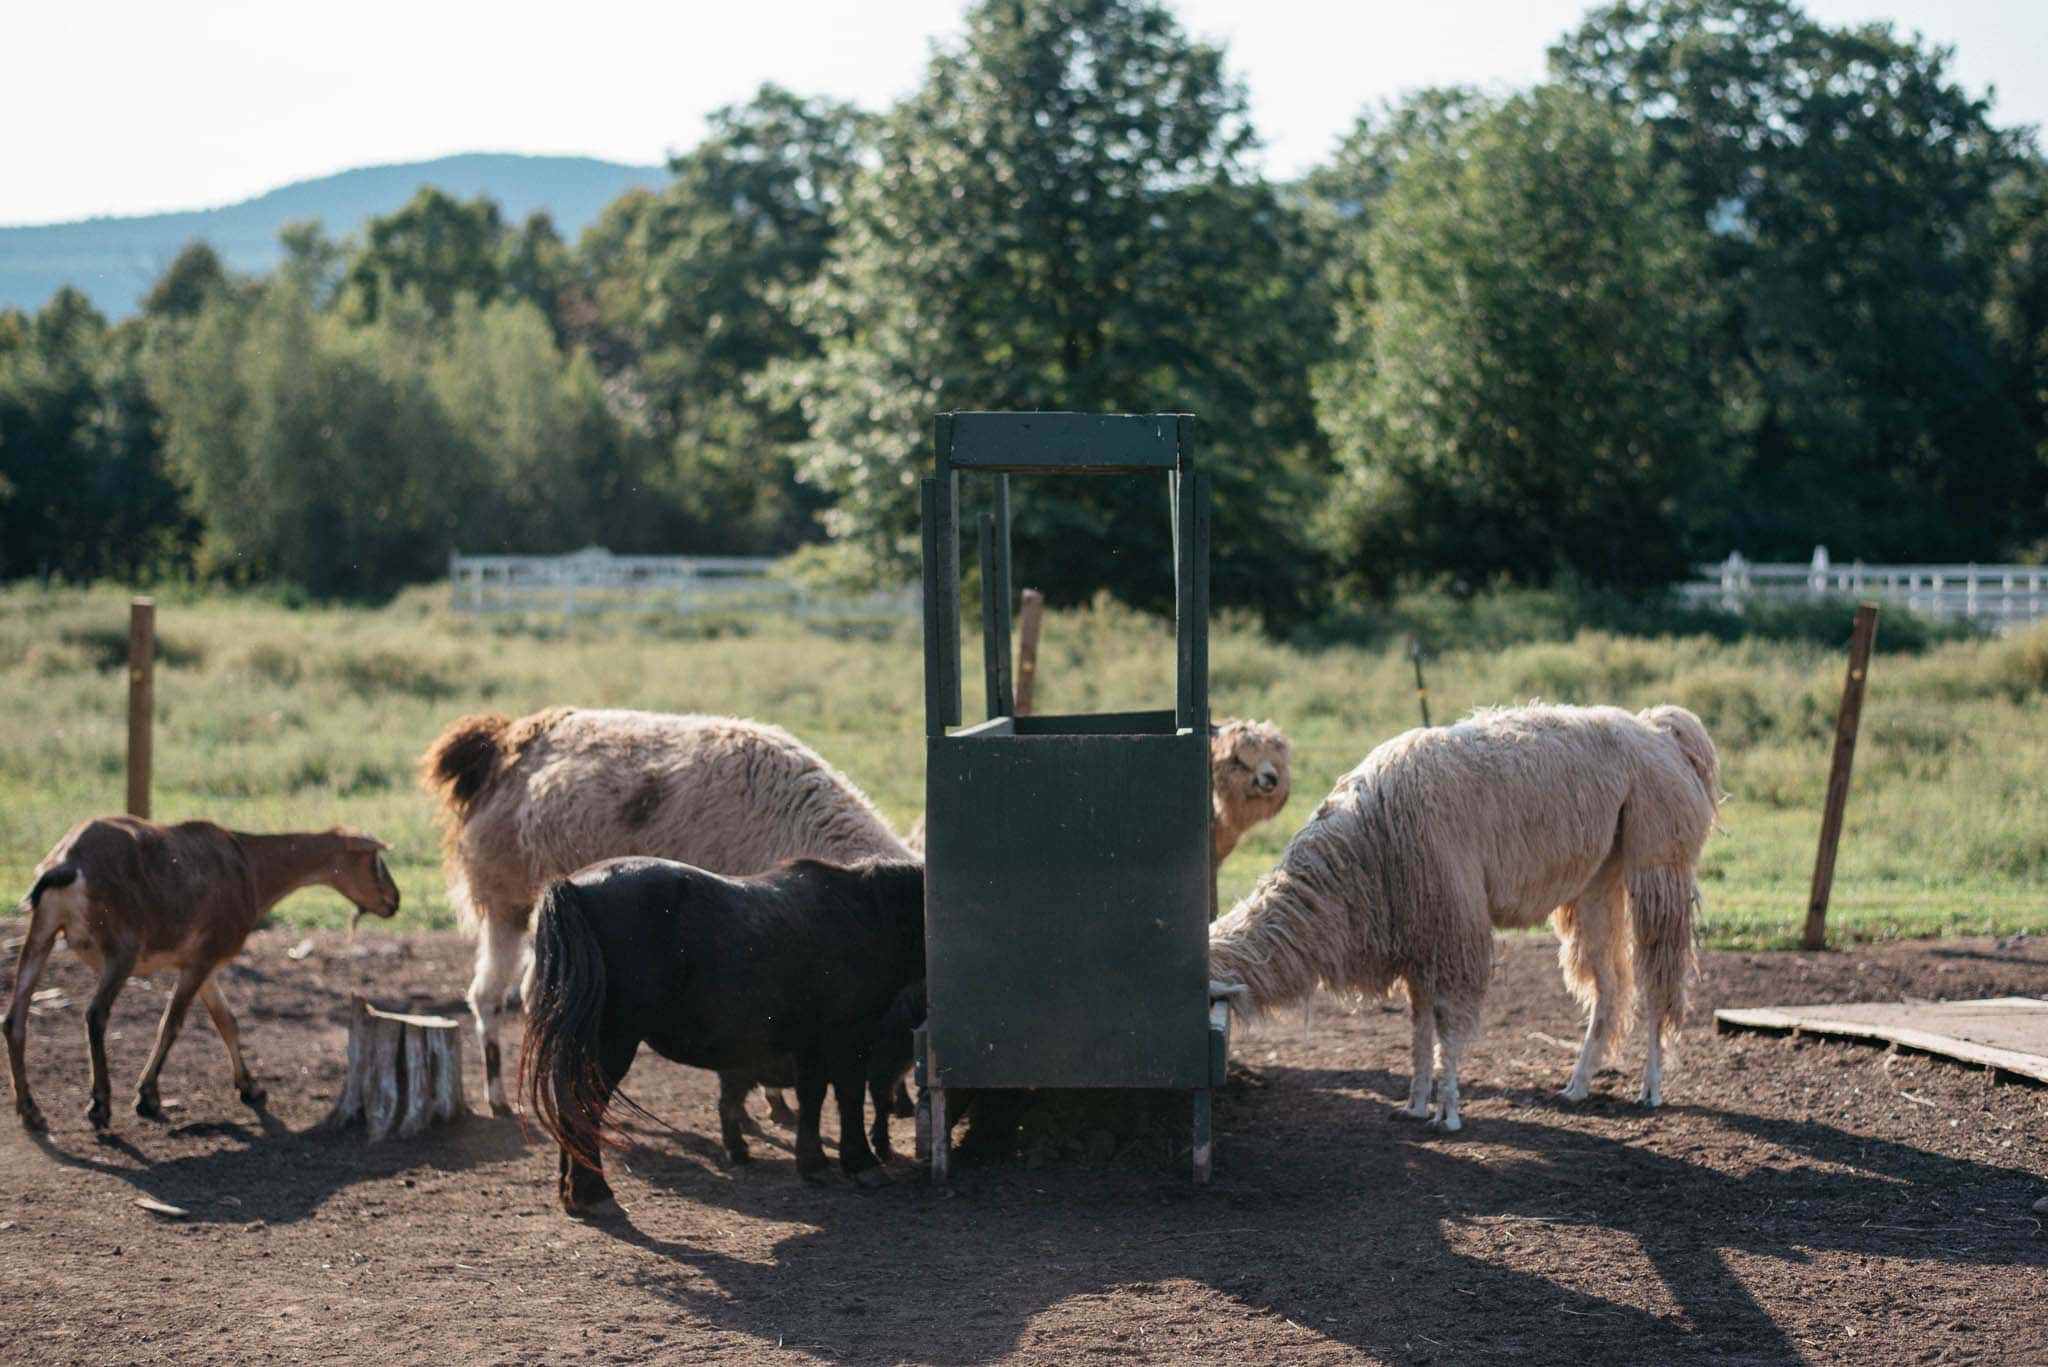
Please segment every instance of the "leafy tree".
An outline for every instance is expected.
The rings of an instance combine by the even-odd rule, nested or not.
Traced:
[[[1718,534],[1753,555],[1802,556],[1816,542],[1871,560],[1986,557],[2040,523],[2037,471],[1987,319],[1997,258],[1994,195],[2023,141],[1990,125],[1987,106],[1951,79],[1948,52],[1898,38],[1886,25],[1832,30],[1786,0],[1624,0],[1596,11],[1551,53],[1558,77],[1594,93],[1649,127],[1659,162],[1677,173],[1694,219],[1713,229],[1707,263],[1724,311],[1716,354],[1744,454],[1740,490]]]
[[[504,283],[503,239],[505,232],[497,205],[482,197],[464,203],[433,187],[422,187],[403,208],[368,223],[364,243],[351,259],[346,276],[347,307],[351,316],[365,322],[376,320],[386,295],[409,290],[417,292],[435,318],[447,318],[462,294],[484,303],[496,298]]]
[[[787,451],[806,429],[793,401],[759,392],[751,382],[772,360],[812,357],[818,340],[792,313],[791,295],[814,279],[830,254],[836,229],[833,213],[858,165],[867,120],[849,105],[797,96],[770,84],[747,103],[714,112],[705,142],[672,161],[673,180],[662,192],[624,195],[584,236],[578,251],[595,285],[597,326],[578,335],[622,379],[653,443],[664,452],[658,481],[686,516],[675,530],[703,548],[784,549],[809,533],[817,497],[797,485]]]
[[[934,55],[923,87],[884,119],[874,160],[849,190],[836,256],[799,316],[825,343],[819,358],[772,367],[767,393],[801,402],[811,435],[801,448],[803,478],[837,497],[827,522],[888,576],[915,565],[918,476],[929,469],[930,415],[946,408],[1195,411],[1202,420],[1202,454],[1216,481],[1214,597],[1284,615],[1306,603],[1319,576],[1305,544],[1311,483],[1324,458],[1305,376],[1329,337],[1328,304],[1314,281],[1315,242],[1303,216],[1245,168],[1254,141],[1241,88],[1226,75],[1220,50],[1189,41],[1167,8],[1150,0],[987,0],[969,11],[966,46]],[[1020,489],[1016,530],[1020,567],[1052,596],[1071,599],[1106,585],[1150,606],[1171,602],[1164,503],[1156,486],[1118,480],[1063,484],[1054,503]]]
[[[144,298],[143,311],[146,316],[188,318],[196,315],[211,297],[229,287],[228,274],[218,254],[211,245],[203,241],[194,241],[183,248]]]
[[[155,433],[156,416],[139,378],[139,334],[133,329],[111,330],[81,292],[61,289],[34,318],[12,310],[0,314],[0,577],[53,573],[80,580],[109,575],[132,578],[174,569],[187,555],[194,531],[164,470]]]
[[[1675,176],[1653,170],[1648,135],[1574,91],[1547,86],[1408,145],[1374,208],[1368,243],[1372,288],[1365,325],[1345,318],[1352,348],[1319,376],[1322,410],[1345,469],[1330,525],[1343,567],[1354,580],[1381,591],[1406,572],[1543,582],[1563,571],[1602,585],[1662,584],[1686,572],[1688,505],[1711,485],[1718,452],[1712,389],[1700,365],[1706,315],[1697,288],[1705,234],[1689,220]]]

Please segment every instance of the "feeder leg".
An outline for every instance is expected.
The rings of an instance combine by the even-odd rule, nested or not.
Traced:
[[[944,1183],[948,1177],[950,1153],[949,1127],[947,1123],[944,1088],[933,1086],[926,1089],[922,1096],[929,1099],[929,1176],[934,1183]]]
[[[1204,1088],[1195,1090],[1193,1098],[1193,1179],[1196,1185],[1206,1185],[1211,1178],[1213,1165],[1211,1091]]]

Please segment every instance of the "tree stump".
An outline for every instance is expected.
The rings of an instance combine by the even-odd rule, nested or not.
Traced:
[[[360,1118],[366,1125],[368,1142],[379,1142],[395,1130],[402,1137],[415,1137],[433,1123],[454,1121],[467,1113],[461,1070],[460,1022],[452,1018],[387,1012],[372,1006],[363,996],[353,996],[347,1051],[347,1072],[342,1091],[318,1129],[328,1134],[346,1128]]]

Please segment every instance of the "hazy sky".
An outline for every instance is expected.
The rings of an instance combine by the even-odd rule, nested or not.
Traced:
[[[347,5],[278,4],[278,0],[21,0],[0,30],[0,224],[221,205],[297,179],[356,166],[476,150],[575,153],[648,163],[698,140],[707,110],[744,98],[763,80],[881,107],[918,84],[931,40],[959,34],[963,0],[786,0],[453,4],[422,0],[357,0]],[[1248,82],[1271,171],[1288,175],[1321,159],[1364,104],[1419,85],[1460,82],[1512,87],[1540,78],[1546,45],[1581,17],[1581,0],[1180,0],[1179,11],[1192,34],[1227,44],[1233,68]],[[1833,23],[1887,19],[1958,50],[1956,72],[1973,91],[1995,85],[1999,123],[2048,122],[2048,0],[1806,0],[1809,11]]]

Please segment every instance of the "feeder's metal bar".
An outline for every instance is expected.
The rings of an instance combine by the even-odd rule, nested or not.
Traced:
[[[997,634],[1001,676],[1001,715],[1015,715],[1014,674],[1012,662],[1012,619],[1013,591],[1009,493],[1009,478],[1005,473],[994,476],[994,532]]]
[[[1000,595],[994,514],[982,514],[978,519],[978,544],[981,584],[986,713],[991,721],[1011,715],[1010,694],[1005,646],[1008,625],[998,607]]]

